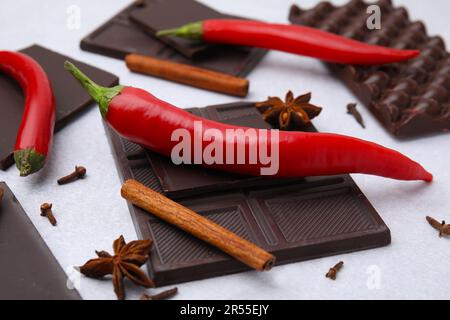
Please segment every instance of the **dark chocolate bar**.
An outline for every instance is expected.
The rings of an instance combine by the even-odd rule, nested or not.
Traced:
[[[0,205],[0,255],[1,259],[0,268],[0,300],[10,299],[29,300],[46,300],[50,299],[67,300],[77,300],[82,299],[75,289],[68,289],[66,275],[22,208],[18,201],[5,183],[0,182],[0,186],[5,192]]]
[[[165,26],[175,26],[184,24],[187,18],[197,20],[208,18],[230,18],[230,16],[222,14],[193,0],[171,0],[167,1],[145,0],[131,4],[82,40],[80,46],[84,50],[120,59],[124,59],[127,54],[136,53],[162,59],[195,66],[229,74],[236,76],[243,77],[251,71],[263,57],[267,51],[261,49],[233,46],[223,46],[207,45],[181,40],[177,40],[173,37],[166,37],[163,41],[150,35],[155,29]]]
[[[189,6],[189,10],[179,10],[176,8],[184,8],[186,0],[165,0],[150,2],[147,5],[136,8],[130,12],[130,19],[140,27],[145,32],[154,37],[157,31],[165,29],[175,28],[188,23],[209,19],[214,19],[235,18],[231,16],[224,15],[196,1],[192,1]],[[161,41],[166,43],[175,49],[181,54],[190,59],[205,53],[214,48],[218,49],[217,46],[207,44],[201,41],[195,41],[191,39],[185,39],[174,36],[160,37]]]
[[[390,244],[390,231],[349,175],[295,179],[270,179],[226,174],[199,167],[186,165],[176,166],[168,159],[121,138],[105,124],[122,180],[132,178],[188,207],[273,253],[277,258],[277,265],[337,254],[383,246]],[[248,270],[245,265],[182,231],[129,204],[129,208],[140,239],[153,238],[154,245],[148,267],[149,273],[158,286],[222,275]],[[240,102],[193,109],[189,111],[206,118],[226,123],[258,128],[269,128],[255,107],[254,103]],[[315,131],[311,125],[307,130]]]
[[[400,137],[411,137],[440,132],[448,132],[450,125],[450,56],[446,49],[444,42],[440,37],[427,35],[426,27],[422,21],[411,22],[407,10],[403,7],[394,7],[390,0],[381,0],[375,3],[381,8],[381,30],[369,30],[365,24],[369,16],[367,12],[368,4],[361,0],[353,0],[343,6],[337,7],[328,2],[321,2],[311,9],[305,11],[294,4],[290,10],[289,19],[292,23],[309,26],[372,44],[393,47],[399,49],[420,49],[423,53],[417,58],[407,62],[371,67],[328,64],[331,71],[338,76],[393,135]]]
[[[93,101],[88,94],[64,68],[63,64],[65,60],[70,60],[82,69],[88,75],[101,84],[107,86],[118,84],[118,78],[112,74],[86,64],[75,60],[37,45],[33,45],[20,51],[35,59],[43,68],[46,72],[52,85],[55,96],[57,109],[55,130],[59,130],[66,124],[72,120],[75,115],[90,105]],[[1,103],[0,130],[0,169],[5,170],[14,164],[13,153],[17,132],[23,115],[24,97],[22,91],[19,85],[12,79],[3,74],[0,74],[0,99]]]

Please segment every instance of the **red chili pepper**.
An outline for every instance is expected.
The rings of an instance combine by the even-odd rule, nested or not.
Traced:
[[[263,131],[269,138],[271,130],[260,130],[254,140],[237,141],[237,139],[229,140],[226,136],[226,129],[248,129],[241,127],[233,126],[201,118],[158,99],[146,91],[137,88],[122,86],[118,86],[110,88],[101,87],[93,82],[70,62],[66,62],[65,66],[99,104],[102,115],[107,122],[119,135],[165,156],[170,156],[173,148],[179,143],[171,140],[172,134],[176,129],[184,128],[190,133],[191,137],[199,133],[194,131],[195,121],[202,121],[202,137],[206,130],[212,129],[219,130],[224,138],[220,142],[224,145],[233,145],[234,150],[238,150],[243,143],[245,150],[249,150],[250,144],[258,144],[261,140]],[[280,131],[279,136],[279,170],[275,177],[298,177],[352,173],[361,173],[377,175],[402,180],[419,180],[432,181],[432,175],[426,171],[423,167],[400,153],[373,143],[346,136],[330,134]],[[259,164],[238,164],[235,154],[234,164],[214,164],[209,166],[216,169],[248,175],[261,175],[260,170],[266,166]],[[202,141],[202,152],[210,142]],[[268,150],[272,141],[268,138]]]
[[[44,165],[47,156],[51,150],[55,120],[55,101],[53,91],[49,80],[45,72],[39,64],[33,59],[25,54],[7,51],[0,51],[0,70],[14,78],[21,86],[25,96],[25,104],[23,118],[17,135],[14,153],[14,157],[16,164],[21,176],[26,176],[40,170]]]
[[[295,54],[313,57],[329,62],[345,64],[366,65],[374,65],[398,62],[414,58],[421,53],[417,50],[401,50],[367,44],[313,28],[295,25],[273,24],[255,21],[241,20],[234,20],[206,20],[185,25],[179,28],[159,31],[156,36],[173,35],[186,38],[199,39],[207,42],[257,47],[282,51]]]

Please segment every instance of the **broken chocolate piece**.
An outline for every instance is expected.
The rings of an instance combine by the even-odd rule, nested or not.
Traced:
[[[69,289],[67,285],[67,276],[31,222],[18,201],[5,183],[0,182],[0,189],[4,189],[4,196],[0,208],[0,255],[1,259],[0,270],[0,299],[39,300],[45,300],[54,299],[63,300],[82,299],[77,291]]]
[[[224,15],[193,0],[167,0],[168,6],[165,1],[149,0],[144,0],[137,4],[133,3],[83,39],[80,45],[82,49],[88,51],[120,59],[131,53],[136,53],[170,61],[191,65],[240,77],[245,77],[259,62],[268,51],[262,49],[234,46],[194,45],[186,40],[176,41],[176,49],[170,45],[175,45],[173,38],[169,45],[143,31],[136,22],[139,12],[143,12],[142,22],[149,25],[164,23],[176,26],[185,21],[185,17],[197,18],[215,17],[230,18],[230,15]],[[158,17],[158,21],[145,21],[147,8],[155,8],[156,13],[149,13],[150,18]],[[133,13],[135,20],[134,23],[130,18]],[[195,54],[195,59],[186,58]],[[176,50],[183,50],[185,56]]]
[[[207,6],[195,1],[177,0],[167,0],[163,1],[149,1],[146,6],[132,10],[130,13],[130,19],[140,27],[140,29],[149,34],[149,37],[155,37],[156,32],[160,30],[173,28],[192,22],[208,19],[216,19],[233,18],[230,16],[224,15],[214,10]],[[160,40],[172,47],[187,58],[192,59],[206,53],[211,50],[218,49],[217,45],[213,45],[200,41],[194,41],[189,39],[185,39],[173,36],[161,37]],[[185,7],[186,10],[180,9]],[[181,8],[176,10],[173,8]]]

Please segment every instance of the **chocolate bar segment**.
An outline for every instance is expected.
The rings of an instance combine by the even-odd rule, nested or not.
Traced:
[[[0,255],[1,259],[0,268],[0,300],[67,300],[78,300],[82,298],[75,289],[71,290],[67,286],[67,277],[47,246],[31,222],[18,201],[5,183],[0,182],[0,186],[5,192],[0,205]]]
[[[209,19],[214,19],[233,18],[230,16],[226,16],[198,2],[193,1],[186,7],[186,0],[166,0],[164,1],[157,1],[148,3],[147,5],[136,8],[130,12],[130,19],[140,27],[145,32],[154,37],[157,31],[166,29],[175,28],[188,23]],[[218,49],[217,46],[207,44],[201,41],[197,41],[189,39],[185,39],[173,36],[159,38],[187,58],[191,59],[214,48]],[[186,8],[189,10],[180,10],[177,8]]]
[[[441,132],[448,132],[450,125],[450,56],[446,49],[444,42],[440,37],[433,37],[428,35],[424,23],[420,21],[410,21],[407,10],[403,7],[394,7],[390,0],[381,0],[375,3],[381,10],[381,30],[371,30],[365,25],[370,15],[367,11],[368,4],[361,0],[353,0],[343,6],[337,7],[328,2],[321,2],[312,9],[304,10],[295,5],[290,8],[289,20],[293,23],[316,28],[372,44],[392,47],[399,49],[419,49],[423,53],[417,58],[410,61],[380,66],[370,67],[328,64],[331,71],[347,85],[350,89],[370,110],[377,118],[392,134],[401,138],[412,137]]]
[[[390,241],[390,231],[349,175],[295,179],[274,179],[222,174],[205,168],[186,165],[176,166],[163,157],[121,138],[105,124],[122,180],[132,178],[188,207],[274,254],[278,264],[282,264],[388,245]],[[155,242],[147,269],[158,286],[206,278],[248,270],[245,265],[182,231],[158,219],[141,209],[129,204],[130,212],[140,239],[152,238]],[[240,102],[193,109],[189,111],[206,118],[226,123],[258,128],[268,128],[253,103]]]
[[[169,0],[174,6],[165,5],[165,1],[151,0],[144,0],[130,5],[83,39],[80,44],[82,49],[88,51],[120,59],[124,59],[127,54],[136,53],[162,59],[195,66],[241,77],[247,75],[259,62],[268,51],[260,49],[234,46],[217,46],[193,44],[184,40],[174,40],[174,38],[165,38],[166,43],[152,36],[141,29],[145,27],[148,32],[152,33],[153,28],[159,27],[163,22],[174,26],[181,25],[186,19],[184,14],[190,17],[230,18],[193,0]],[[156,16],[158,21],[150,21],[150,17],[154,20]],[[130,18],[133,14],[134,23]],[[187,57],[196,57],[193,60]],[[148,14],[149,19],[145,19]]]
[[[66,124],[72,120],[77,114],[90,105],[93,101],[89,95],[63,67],[64,61],[69,60],[76,64],[89,76],[99,83],[106,86],[110,86],[118,84],[118,78],[112,74],[86,64],[42,47],[38,45],[34,45],[20,51],[35,59],[43,68],[46,72],[50,80],[55,95],[56,103],[56,121],[55,130],[59,130]],[[13,152],[17,134],[23,114],[24,98],[22,91],[19,85],[12,79],[3,74],[0,74],[0,106],[1,110],[0,123],[0,169],[5,170],[11,166],[14,162],[13,157]]]

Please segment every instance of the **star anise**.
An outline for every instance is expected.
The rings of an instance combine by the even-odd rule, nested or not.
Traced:
[[[79,267],[79,271],[87,277],[99,279],[107,275],[111,275],[115,293],[120,300],[125,299],[125,292],[122,279],[127,278],[137,285],[149,288],[154,287],[154,282],[139,268],[149,259],[149,251],[152,245],[152,240],[139,240],[126,243],[123,236],[121,236],[113,242],[114,256],[105,251],[96,251],[98,258],[92,259],[86,262],[83,266]]]
[[[300,129],[309,124],[311,120],[319,115],[322,109],[322,108],[314,105],[310,103],[311,97],[311,92],[294,98],[292,91],[287,92],[284,103],[279,97],[268,97],[268,100],[256,104],[256,106],[262,114],[265,121],[266,121],[275,127],[284,130],[293,130]]]

